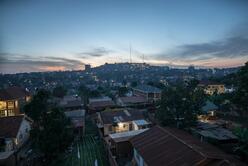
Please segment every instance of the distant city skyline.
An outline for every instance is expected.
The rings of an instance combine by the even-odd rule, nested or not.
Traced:
[[[248,1],[244,0],[190,0],[186,1],[180,0],[157,0],[153,1],[147,0],[127,0],[123,1],[113,0],[99,1],[101,0],[75,0],[71,1],[61,0],[45,0],[41,1],[27,0],[20,1],[16,0],[9,1],[5,0],[0,1],[0,73],[11,73],[41,71],[66,70],[74,70],[83,69],[85,64],[90,64],[93,66],[97,66],[107,63],[130,62],[130,46],[132,54],[132,62],[142,63],[144,58],[144,62],[156,65],[187,66],[192,65],[206,67],[233,67],[243,65],[248,59]]]

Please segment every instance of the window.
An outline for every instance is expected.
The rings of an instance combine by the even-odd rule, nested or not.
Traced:
[[[4,117],[7,116],[7,110],[0,110],[0,117]]]
[[[10,102],[6,103],[8,104],[8,109],[13,109],[14,107],[14,102]]]
[[[111,124],[108,128],[109,131],[112,131],[112,127]]]
[[[8,110],[8,116],[15,116],[15,114],[14,110]]]
[[[6,109],[6,102],[4,101],[0,101],[0,110]]]

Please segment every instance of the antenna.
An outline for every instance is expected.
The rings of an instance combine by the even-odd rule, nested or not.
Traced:
[[[129,45],[130,47],[130,63],[132,63],[132,59],[131,48],[131,44]]]

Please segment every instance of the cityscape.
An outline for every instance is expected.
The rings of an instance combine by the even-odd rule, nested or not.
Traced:
[[[0,6],[0,166],[244,166],[248,165],[248,22],[248,2],[244,0],[205,0],[201,1],[193,0],[185,1],[153,0],[109,0],[97,1],[77,0],[73,1],[59,0],[46,0],[42,1],[28,0],[1,0]]]

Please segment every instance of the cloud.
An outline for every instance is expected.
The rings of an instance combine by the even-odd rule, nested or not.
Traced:
[[[78,60],[60,57],[34,57],[27,55],[16,54],[8,53],[0,53],[0,66],[1,72],[7,72],[9,71],[10,73],[21,72],[40,71],[61,70],[75,70],[82,69],[84,65],[84,63]]]
[[[85,58],[96,57],[101,57],[109,54],[114,52],[113,50],[107,49],[104,47],[97,47],[99,48],[94,48],[91,50],[85,52],[81,52],[77,53],[77,56],[81,58]]]
[[[230,37],[222,40],[203,43],[181,45],[168,52],[164,52],[152,55],[158,60],[179,61],[190,63],[188,62],[195,62],[205,60],[210,60],[216,58],[220,59],[221,57],[222,59],[229,58],[237,58],[244,57],[248,56],[248,38],[247,38],[243,36],[237,36],[233,37]]]

